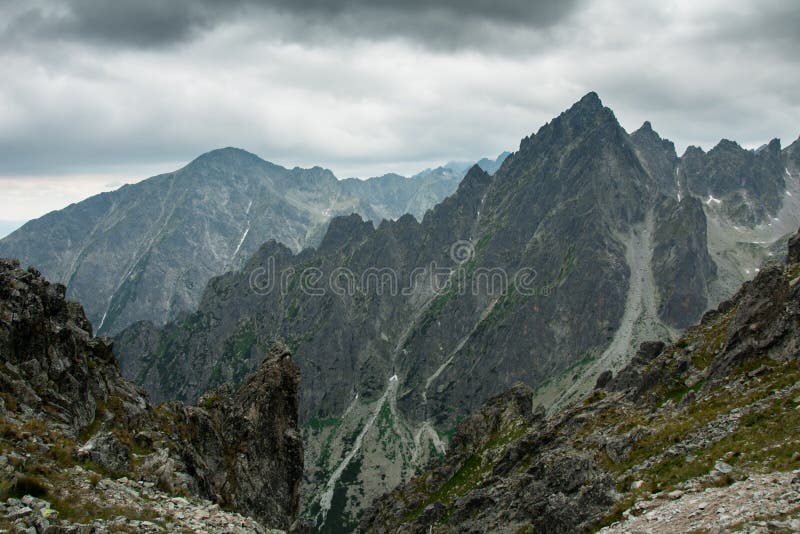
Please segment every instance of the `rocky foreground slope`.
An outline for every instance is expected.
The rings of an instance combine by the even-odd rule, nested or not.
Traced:
[[[198,407],[172,402],[154,408],[142,392],[120,376],[109,338],[95,337],[80,305],[64,300],[65,286],[48,282],[34,269],[23,270],[16,260],[0,260],[0,498],[0,528],[14,528],[29,532],[198,532],[209,531],[264,532],[268,526],[287,529],[298,509],[298,488],[303,469],[303,450],[297,427],[299,372],[285,347],[276,344],[256,371],[246,377],[236,391],[224,386],[203,396]]]
[[[764,269],[729,300],[724,301],[675,343],[644,342],[632,362],[618,373],[601,374],[593,393],[552,416],[532,407],[533,391],[521,384],[493,398],[482,408],[459,424],[445,461],[377,500],[360,525],[363,532],[567,532],[594,531],[605,527],[604,532],[746,531],[753,532],[787,532],[800,530],[800,371],[800,234],[789,243],[788,263]]]

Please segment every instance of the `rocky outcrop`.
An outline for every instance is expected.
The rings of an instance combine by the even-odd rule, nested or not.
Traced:
[[[796,454],[800,374],[800,263],[794,262],[762,270],[753,281],[745,284],[735,296],[707,314],[680,339],[669,346],[661,342],[643,343],[629,365],[616,374],[605,373],[594,392],[548,417],[541,411],[520,410],[518,390],[493,398],[485,407],[463,421],[456,431],[459,441],[440,465],[434,465],[405,485],[378,499],[362,520],[361,532],[424,533],[489,532],[569,532],[584,531],[623,532],[723,531],[741,529],[753,532],[794,529],[800,522],[800,456]]]
[[[303,448],[297,423],[299,372],[285,346],[279,343],[272,349],[260,368],[248,377],[234,393],[228,385],[207,393],[200,399],[199,407],[192,407],[173,402],[161,407],[162,415],[175,430],[179,439],[173,444],[171,452],[185,464],[197,482],[201,494],[212,498],[222,506],[242,512],[270,525],[288,528],[289,523],[279,518],[294,517],[298,511],[298,491],[303,472]]]
[[[532,391],[523,385],[515,387],[489,400],[485,406],[459,424],[445,463],[432,468],[406,486],[378,499],[366,513],[358,529],[362,532],[437,532],[524,532],[528,529],[550,532],[576,532],[585,530],[618,499],[612,477],[596,462],[591,453],[567,444],[553,446],[553,441],[559,439],[558,427],[547,426],[544,410],[532,411]]]
[[[303,473],[303,449],[298,428],[299,371],[284,344],[276,344],[256,370],[245,378],[236,390],[227,385],[205,395],[198,407],[174,403],[153,407],[142,392],[120,376],[109,338],[93,338],[91,327],[79,304],[64,300],[64,286],[47,282],[35,269],[21,270],[18,261],[0,259],[0,454],[0,492],[13,499],[28,495],[48,500],[54,511],[41,516],[42,506],[24,514],[71,532],[70,524],[107,517],[111,510],[127,520],[152,523],[152,532],[172,529],[166,526],[188,524],[187,508],[198,522],[207,519],[209,528],[225,519],[242,525],[242,531],[265,531],[258,523],[288,530],[298,510],[298,487]],[[87,480],[96,477],[135,480],[133,489],[104,482],[102,488],[112,488],[116,497],[106,502]],[[202,498],[255,519],[247,521],[208,510]],[[149,502],[157,497],[165,500],[182,495],[191,498],[168,510]],[[17,502],[9,500],[8,522],[23,518]],[[69,500],[72,495],[86,494],[77,504]],[[132,502],[127,502],[125,493],[137,493]],[[112,527],[101,521],[100,532]],[[27,451],[24,457],[7,451]]]
[[[0,352],[4,365],[0,370],[0,390],[6,395],[6,399],[33,410],[46,411],[65,425],[77,431],[87,426],[94,420],[98,403],[105,403],[112,395],[126,400],[131,418],[137,418],[146,408],[146,401],[139,390],[120,377],[112,351],[112,341],[108,338],[92,336],[92,328],[79,304],[65,300],[65,289],[63,285],[50,283],[34,268],[22,269],[18,260],[0,259]]]

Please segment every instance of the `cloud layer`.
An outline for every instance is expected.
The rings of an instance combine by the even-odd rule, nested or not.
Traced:
[[[606,0],[541,1],[413,0],[401,3],[384,0],[161,1],[35,0],[0,5],[0,187],[21,189],[38,180],[52,184],[54,176],[96,176],[97,190],[152,168],[168,170],[218,146],[240,146],[283,165],[325,165],[342,177],[413,171],[451,159],[471,159],[515,148],[519,140],[591,90],[596,90],[629,130],[647,120],[681,149],[692,143],[708,148],[725,136],[751,147],[780,136],[786,145],[800,135],[800,70],[796,50],[800,49],[800,6],[776,0],[639,2]],[[40,215],[33,201],[25,216]],[[0,210],[10,211],[9,199],[2,197]],[[15,217],[25,199],[15,201]]]

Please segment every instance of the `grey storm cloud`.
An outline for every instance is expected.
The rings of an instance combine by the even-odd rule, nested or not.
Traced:
[[[81,182],[81,195],[105,184],[168,171],[202,153],[221,146],[239,146],[282,165],[328,166],[340,177],[412,172],[450,160],[475,159],[515,148],[522,139],[589,91],[596,91],[630,132],[647,120],[682,151],[690,143],[708,149],[724,136],[752,148],[779,136],[786,146],[800,135],[800,2],[775,0],[555,0],[406,0],[134,0],[0,0],[0,165],[1,211],[21,208],[5,218],[23,219],[41,208],[28,196],[31,182],[47,183],[56,191],[72,189]],[[7,191],[13,181],[19,194],[13,202]]]
[[[523,29],[543,29],[559,23],[579,8],[584,0],[497,0],[490,2],[475,0],[412,0],[401,2],[386,0],[228,0],[120,0],[112,2],[101,0],[70,0],[62,3],[35,2],[6,16],[6,34],[16,40],[53,38],[127,47],[157,47],[183,43],[199,37],[205,32],[229,23],[245,23],[275,33],[290,41],[306,41],[323,36],[378,38],[394,37],[407,38],[436,47],[480,46],[482,38],[474,33],[485,27],[511,27]]]

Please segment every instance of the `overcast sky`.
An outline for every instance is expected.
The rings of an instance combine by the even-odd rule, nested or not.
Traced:
[[[238,146],[284,166],[326,166],[340,177],[414,172],[449,160],[476,159],[516,148],[520,140],[589,91],[595,90],[630,132],[648,119],[659,133],[675,142],[681,153],[690,143],[708,149],[724,136],[752,148],[778,136],[786,146],[800,135],[800,3],[792,0],[725,1],[515,0],[312,0],[232,1],[95,0],[0,0],[0,236],[6,221],[26,220],[103,190],[177,168],[204,152],[221,146]]]

